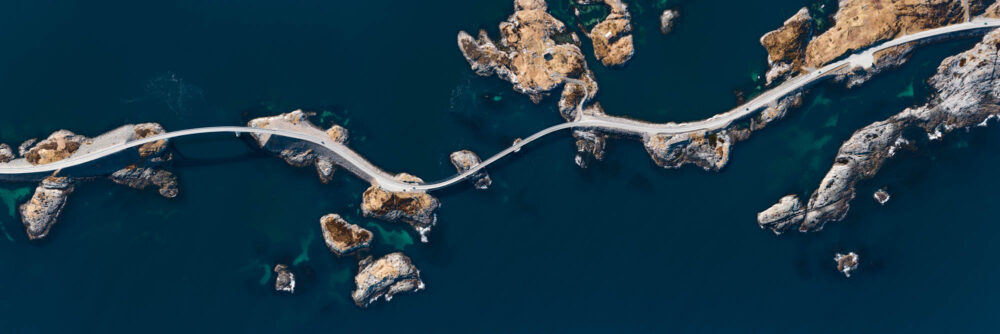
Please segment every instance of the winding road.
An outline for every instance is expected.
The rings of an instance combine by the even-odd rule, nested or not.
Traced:
[[[857,67],[871,68],[875,53],[907,43],[964,32],[979,32],[1000,26],[1000,19],[977,18],[968,22],[960,23],[902,36],[867,49],[813,71],[792,78],[733,109],[706,119],[692,122],[655,124],[619,117],[603,115],[586,115],[579,111],[577,120],[552,126],[530,135],[468,170],[440,181],[417,184],[398,181],[389,173],[382,170],[348,147],[327,137],[314,136],[294,131],[238,126],[222,126],[197,128],[175,131],[140,139],[110,145],[79,154],[75,154],[63,160],[41,165],[11,164],[0,164],[0,174],[31,174],[52,172],[87,163],[151,142],[186,136],[214,133],[244,133],[267,134],[307,141],[321,146],[331,151],[336,164],[363,179],[390,191],[404,192],[411,191],[431,191],[447,187],[463,180],[496,161],[512,153],[519,151],[521,147],[552,133],[572,128],[599,129],[642,136],[657,134],[677,134],[695,131],[722,129],[747,116],[776,102],[783,97],[846,69]]]

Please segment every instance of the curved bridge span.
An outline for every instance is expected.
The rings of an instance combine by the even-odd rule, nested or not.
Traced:
[[[204,127],[175,131],[136,140],[109,145],[81,154],[76,154],[62,160],[41,165],[0,164],[0,175],[46,173],[88,163],[147,143],[179,137],[215,133],[238,133],[269,134],[314,143],[330,151],[336,164],[363,179],[391,191],[430,191],[450,186],[463,180],[507,155],[519,151],[521,147],[549,134],[572,128],[597,129],[642,136],[657,134],[677,134],[695,131],[708,131],[722,129],[747,116],[774,103],[785,96],[844,70],[859,66],[870,67],[877,52],[908,43],[960,33],[983,32],[1000,26],[1000,19],[977,18],[971,21],[927,30],[897,38],[862,51],[813,71],[791,78],[740,106],[706,119],[692,122],[655,124],[619,117],[603,115],[585,115],[578,109],[578,119],[546,128],[525,138],[468,170],[440,181],[417,184],[398,181],[389,173],[382,170],[348,147],[327,137],[314,136],[294,131],[238,126],[226,126]]]

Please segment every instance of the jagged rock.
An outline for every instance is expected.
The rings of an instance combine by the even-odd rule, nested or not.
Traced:
[[[5,163],[10,161],[16,158],[12,149],[8,144],[4,143],[0,143],[0,163]]]
[[[780,199],[778,203],[758,214],[757,218],[759,226],[763,229],[770,229],[776,234],[781,234],[789,228],[800,224],[804,217],[804,209],[801,201],[797,195],[789,195]]]
[[[373,261],[371,256],[360,261],[358,274],[355,278],[356,290],[352,293],[352,297],[358,307],[366,307],[383,296],[387,302],[396,294],[404,292],[414,292],[424,289],[425,285],[420,278],[420,272],[412,263],[409,257],[400,252],[395,252]]]
[[[35,144],[24,152],[24,156],[28,162],[34,165],[46,164],[64,159],[72,155],[80,146],[88,141],[88,138],[73,133],[67,130],[59,130],[50,135],[49,137]]]
[[[339,256],[348,255],[362,249],[369,249],[373,236],[372,232],[357,225],[349,223],[337,214],[329,214],[320,218],[320,223],[324,239],[327,246],[331,251]]]
[[[805,58],[806,47],[812,37],[814,26],[813,21],[807,8],[803,7],[794,15],[784,22],[783,26],[762,36],[759,43],[768,50],[768,61],[770,68],[766,75],[766,84],[770,85],[774,82],[784,79],[789,75],[799,71]]]
[[[169,171],[151,168],[142,168],[134,165],[131,165],[112,173],[109,179],[118,184],[125,185],[132,188],[141,190],[152,184],[159,188],[158,192],[162,197],[172,198],[177,196],[179,191],[177,187],[177,179],[175,175]]]
[[[873,195],[873,197],[878,203],[883,205],[888,202],[890,198],[890,194],[884,189],[878,189]]]
[[[325,148],[319,145],[304,141],[281,138],[267,134],[252,134],[260,147],[270,152],[278,154],[289,164],[296,167],[303,167],[314,165],[322,182],[326,183],[331,180],[335,170],[334,155]],[[264,117],[253,119],[248,123],[248,127],[254,127],[295,131],[314,136],[318,138],[329,137],[334,143],[345,144],[349,136],[347,129],[335,124],[327,130],[323,130],[309,121],[308,117],[314,114],[296,110],[291,112],[269,117]]]
[[[631,34],[632,28],[630,23],[631,17],[626,5],[620,0],[603,0],[611,9],[609,15],[602,21],[593,27],[587,35],[592,41],[595,56],[604,66],[611,67],[624,65],[634,54],[634,46],[633,37]],[[587,3],[590,1],[581,1]]]
[[[450,153],[450,159],[453,165],[455,166],[459,173],[463,173],[471,169],[480,163],[481,163],[481,159],[474,152],[467,150],[463,150]],[[485,169],[481,169],[469,176],[469,181],[473,183],[476,189],[487,189],[492,183],[490,178]]]
[[[759,119],[753,119],[751,123],[751,130],[756,131],[777,120],[784,118],[789,110],[793,108],[797,108],[801,106],[803,102],[803,94],[801,90],[795,93],[787,95],[768,106],[760,113]]]
[[[52,176],[46,177],[36,189],[31,199],[19,207],[22,221],[26,228],[26,231],[30,239],[39,239],[45,237],[57,220],[59,215],[64,207],[69,194],[73,192],[74,188],[72,180],[66,177]]]
[[[457,40],[460,49],[474,71],[481,76],[489,76],[495,74],[502,79],[512,83],[515,90],[529,96],[533,102],[539,103],[547,92],[556,88],[566,82],[566,78],[581,79],[589,72],[585,59],[578,45],[578,38],[573,34],[569,33],[563,23],[548,13],[546,3],[541,0],[517,0],[515,4],[515,13],[499,25],[501,36],[499,45],[490,39],[484,29],[480,31],[477,39],[463,31],[459,32]]]
[[[605,151],[605,147],[607,136],[603,133],[596,130],[573,130],[573,136],[576,140],[575,143],[577,147],[577,154],[574,161],[580,168],[586,168],[591,160],[603,160]]]
[[[874,54],[873,62],[871,68],[855,67],[848,71],[839,73],[835,76],[834,80],[838,82],[844,82],[849,89],[860,85],[869,80],[875,75],[890,69],[896,68],[904,64],[909,58],[916,46],[915,42],[905,44],[883,50]]]
[[[860,259],[858,255],[854,252],[850,252],[844,256],[844,254],[836,253],[834,259],[837,263],[837,270],[843,273],[846,277],[850,277],[852,275],[850,273],[858,267]]]
[[[657,165],[666,168],[677,168],[688,163],[694,164],[706,170],[719,171],[728,161],[730,148],[732,141],[727,132],[724,130],[719,132],[709,133],[705,131],[697,131],[672,135],[663,134],[649,135],[644,135],[643,140],[645,148]]]
[[[136,124],[133,128],[133,136],[132,140],[138,140],[166,133],[163,127],[157,123],[143,123],[141,124]],[[141,158],[152,158],[159,157],[166,151],[167,145],[167,140],[159,140],[141,145],[138,149]],[[163,160],[169,160],[169,158],[163,158]]]
[[[18,148],[18,155],[22,157],[24,157],[27,153],[28,149],[30,149],[34,144],[38,142],[38,138],[31,138],[21,143]]]
[[[816,231],[821,229],[826,222],[840,220],[848,213],[850,201],[856,196],[855,184],[862,179],[871,177],[877,172],[886,159],[893,156],[897,148],[909,145],[909,141],[902,138],[901,134],[907,127],[916,127],[925,131],[931,139],[936,139],[955,129],[986,125],[990,119],[1000,118],[1000,86],[994,84],[994,73],[1000,67],[996,61],[1000,39],[1000,30],[995,30],[986,35],[983,40],[971,49],[945,59],[938,68],[937,73],[927,81],[936,93],[936,97],[923,106],[908,108],[884,121],[876,122],[857,131],[842,145],[833,165],[810,198],[806,211],[806,218],[799,228],[800,231]]]
[[[660,17],[660,21],[661,25],[660,30],[662,34],[667,34],[671,32],[673,28],[675,21],[680,15],[679,10],[669,9],[663,11]]]
[[[421,236],[421,241],[427,242],[426,235],[436,222],[437,218],[435,211],[440,207],[440,201],[425,192],[412,191],[408,192],[394,192],[386,190],[374,184],[363,193],[361,209],[364,215],[388,221],[401,221],[410,224]],[[400,173],[394,177],[400,181],[414,183],[423,183],[422,179],[406,173]]]
[[[288,266],[282,264],[278,264],[272,269],[276,276],[274,287],[276,291],[294,293],[296,283],[294,274],[289,270]]]

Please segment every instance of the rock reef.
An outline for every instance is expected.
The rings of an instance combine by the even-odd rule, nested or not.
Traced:
[[[579,47],[579,38],[574,34],[568,32],[564,24],[547,12],[547,5],[544,0],[515,0],[514,5],[515,13],[499,25],[501,37],[498,44],[491,40],[484,29],[479,32],[478,39],[463,31],[459,32],[457,40],[460,50],[474,71],[481,76],[489,76],[495,74],[502,79],[512,83],[515,90],[529,96],[533,102],[539,103],[548,92],[565,83],[566,79],[585,80],[589,70],[584,56]]]
[[[660,17],[660,29],[661,33],[665,35],[670,33],[673,29],[676,20],[680,15],[679,10],[669,9],[663,11]]]
[[[852,251],[847,254],[836,253],[834,259],[837,264],[837,270],[843,273],[846,277],[850,277],[852,271],[856,270],[859,264],[860,259],[858,255]]]
[[[873,123],[855,132],[840,148],[833,165],[809,199],[799,231],[805,232],[821,230],[826,222],[844,219],[849,209],[849,203],[856,195],[855,184],[861,180],[875,175],[886,159],[891,158],[900,147],[909,143],[902,135],[904,129],[915,128],[923,130],[930,139],[936,139],[956,129],[987,125],[989,119],[1000,118],[1000,86],[994,84],[994,74],[998,67],[997,56],[1000,43],[1000,30],[994,30],[970,50],[945,59],[928,82],[936,93],[936,97],[924,105],[907,109],[882,121]]]
[[[885,189],[880,189],[873,193],[873,199],[878,203],[882,205],[883,205],[888,202],[891,196],[890,195]]]
[[[303,167],[314,165],[322,182],[326,183],[331,180],[335,171],[334,155],[326,149],[319,145],[304,141],[279,137],[268,134],[252,134],[259,146],[263,149],[280,156],[289,164],[296,167]],[[328,130],[323,130],[308,120],[312,113],[306,113],[299,109],[291,112],[275,116],[256,118],[247,123],[249,127],[288,130],[319,137],[326,136],[336,143],[345,144],[348,139],[348,130],[338,125],[333,125]]]
[[[473,152],[468,150],[462,150],[450,153],[450,159],[453,165],[455,166],[459,173],[463,173],[471,169],[482,162],[481,161],[480,157]],[[482,190],[487,189],[492,183],[491,179],[485,170],[486,169],[481,169],[469,176],[469,181],[474,184],[474,188]]]
[[[294,274],[290,270],[287,265],[282,264],[278,264],[272,269],[276,276],[274,287],[276,291],[283,292],[294,293],[296,283]]]
[[[420,272],[412,263],[409,257],[400,252],[395,252],[373,261],[371,256],[360,261],[359,265],[360,269],[355,278],[356,288],[352,295],[354,302],[360,307],[365,307],[383,297],[388,301],[395,295],[400,293],[418,291],[426,287],[420,278]]]
[[[388,191],[374,184],[363,193],[361,208],[364,216],[377,218],[388,221],[401,221],[410,224],[421,236],[421,242],[427,242],[427,234],[436,222],[437,218],[435,211],[440,207],[440,202],[434,197],[424,192],[415,191],[403,192]],[[423,183],[422,179],[406,173],[401,173],[394,176],[398,181],[413,183]]]
[[[372,232],[357,225],[349,223],[337,214],[329,214],[320,218],[320,223],[324,240],[328,248],[335,254],[339,256],[349,255],[360,250],[367,249],[370,247],[373,237]]]
[[[609,67],[623,66],[634,54],[634,43],[632,34],[631,17],[624,2],[620,0],[603,0],[604,3],[610,7],[610,14],[591,29],[587,36],[591,39],[595,56],[604,66]],[[582,5],[591,4],[593,0],[576,0],[577,3]]]
[[[142,190],[151,185],[158,187],[158,191],[161,196],[168,198],[173,198],[178,195],[177,178],[172,172],[160,169],[138,167],[133,164],[111,174],[109,179],[118,184],[125,185],[134,189]]]
[[[56,222],[66,203],[68,195],[73,192],[74,188],[73,181],[67,177],[61,177],[53,175],[43,180],[36,189],[31,199],[19,207],[22,221],[26,228],[26,231],[30,239],[39,239],[47,236],[51,228]]]

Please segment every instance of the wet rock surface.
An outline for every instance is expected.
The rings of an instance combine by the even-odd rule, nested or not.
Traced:
[[[289,164],[296,167],[303,167],[314,165],[322,182],[327,183],[332,179],[335,170],[334,155],[322,146],[309,142],[264,134],[252,134],[260,148],[280,156]],[[308,117],[313,115],[300,110],[274,116],[257,118],[248,122],[248,126],[252,127],[287,130],[315,136],[319,138],[328,137],[335,143],[345,144],[348,139],[348,130],[338,125],[333,125],[330,129],[324,130],[309,121]]]
[[[77,151],[84,143],[88,142],[88,138],[83,136],[77,135],[70,131],[66,130],[60,130],[55,132],[45,139],[38,142],[25,150],[23,155],[27,161],[33,165],[37,165],[46,164],[67,158]]]
[[[576,35],[568,32],[564,24],[547,12],[547,4],[542,0],[517,0],[514,7],[515,13],[499,25],[501,38],[497,44],[490,38],[485,30],[481,30],[476,38],[463,31],[458,34],[458,46],[472,68],[478,75],[487,76],[495,74],[502,79],[512,83],[515,90],[529,96],[535,103],[539,103],[548,92],[565,83],[567,78],[581,80],[589,73],[584,55],[579,47],[579,40]]]
[[[480,163],[481,161],[480,157],[473,152],[468,150],[455,151],[449,156],[452,163],[455,166],[459,173],[463,173],[471,169]],[[474,184],[475,188],[480,190],[487,189],[492,183],[490,178],[485,169],[481,169],[469,176],[468,180]]]
[[[434,197],[424,192],[415,191],[403,192],[396,192],[388,191],[376,185],[372,185],[363,193],[361,209],[364,215],[388,221],[401,221],[410,224],[421,236],[422,242],[427,242],[426,235],[437,220],[436,211],[440,206],[440,202]],[[412,183],[423,183],[421,179],[410,174],[400,173],[395,176],[396,180]]]
[[[158,189],[159,194],[164,197],[171,198],[176,197],[179,191],[177,185],[177,177],[170,171],[152,168],[136,167],[134,164],[115,172],[109,176],[109,179],[118,184],[125,185],[132,188],[141,190],[151,185],[155,185]]]
[[[860,260],[859,256],[853,252],[849,252],[848,254],[844,254],[836,253],[834,259],[837,264],[837,270],[842,273],[847,277],[850,277],[852,271],[856,270],[859,264]]]
[[[371,255],[359,262],[359,271],[355,278],[356,288],[352,295],[354,302],[360,307],[366,307],[381,298],[389,301],[394,295],[405,292],[415,292],[424,288],[424,284],[420,278],[420,272],[412,263],[409,257],[400,252],[395,252],[373,261]]]
[[[291,272],[287,265],[282,264],[278,264],[272,269],[276,276],[274,287],[276,291],[283,292],[294,293],[296,283],[294,273]]]
[[[337,214],[329,214],[320,218],[320,223],[324,240],[326,245],[331,251],[339,256],[349,255],[357,251],[370,248],[373,237],[372,232],[357,225],[349,223]]]
[[[677,10],[669,9],[663,11],[660,17],[660,30],[662,34],[669,34],[673,29],[676,19],[680,16],[680,12]]]
[[[26,228],[26,231],[30,239],[39,239],[45,237],[57,220],[60,214],[65,206],[68,195],[73,192],[74,188],[73,181],[66,177],[59,177],[54,175],[44,179],[36,189],[30,200],[19,207],[22,221]]]

